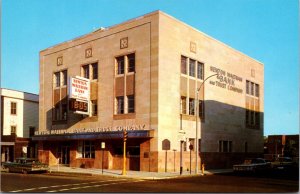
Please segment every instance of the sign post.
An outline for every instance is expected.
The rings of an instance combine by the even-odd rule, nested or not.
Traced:
[[[185,131],[181,129],[182,130],[179,130],[178,138],[180,142],[180,175],[181,175],[183,170],[182,161],[182,145],[186,138],[185,137]]]
[[[164,139],[162,142],[162,150],[165,150],[166,151],[165,156],[165,172],[167,172],[167,150],[170,150],[170,141],[168,139]]]
[[[103,173],[103,164],[104,156],[105,142],[101,142],[102,156],[102,175]]]

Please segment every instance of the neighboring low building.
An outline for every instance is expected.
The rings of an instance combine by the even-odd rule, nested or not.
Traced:
[[[278,157],[283,157],[283,156],[299,158],[299,135],[269,135],[265,144],[265,158],[271,160],[273,160]]]
[[[263,155],[264,71],[263,64],[184,23],[160,11],[156,11],[108,28],[101,28],[91,33],[40,51],[40,84],[39,129],[33,138],[38,144],[39,159],[43,162],[53,165],[60,163],[76,167],[102,168],[102,152],[104,169],[122,169],[123,162],[123,130],[128,130],[127,149],[127,169],[145,171],[179,171],[182,156],[182,169],[195,171],[196,161],[195,147],[189,151],[189,147],[199,141],[198,169],[203,162],[207,168],[231,168],[232,164],[241,162],[246,157]],[[102,141],[106,144],[104,152],[101,147]],[[205,79],[211,76],[203,85]],[[197,104],[197,97],[201,100]]]
[[[38,112],[38,99],[39,99],[38,95],[14,90],[1,88],[0,90],[1,98],[0,117],[1,115],[1,162],[10,161],[14,161],[15,158],[24,156],[31,157],[35,157],[37,152],[37,147],[31,142],[31,138],[38,127],[38,121],[39,117]]]

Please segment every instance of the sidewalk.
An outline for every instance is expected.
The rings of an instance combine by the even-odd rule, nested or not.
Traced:
[[[195,172],[193,172],[185,171],[184,171],[181,176],[179,172],[157,172],[135,171],[127,171],[126,175],[122,175],[122,170],[113,170],[103,169],[103,175],[102,173],[102,169],[88,168],[78,168],[62,166],[51,166],[50,169],[50,174],[55,175],[71,175],[78,176],[82,175],[89,176],[95,176],[99,175],[122,178],[127,177],[125,178],[146,179],[148,180],[165,179],[181,177],[202,176],[203,176],[202,172],[200,170],[199,174],[195,174]],[[227,173],[232,172],[232,169],[217,169],[215,170],[208,170],[204,171],[204,175],[209,175],[221,173]]]

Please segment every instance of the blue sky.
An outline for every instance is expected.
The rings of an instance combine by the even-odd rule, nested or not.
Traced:
[[[86,34],[101,26],[108,27],[156,10],[161,10],[242,52],[264,63],[265,73],[265,126],[265,135],[276,134],[299,134],[299,20],[299,7],[298,0],[171,0],[73,0],[2,0],[1,31],[1,87],[36,93],[39,91],[39,51],[64,41]]]

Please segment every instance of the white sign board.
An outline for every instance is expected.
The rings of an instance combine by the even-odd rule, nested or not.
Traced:
[[[88,79],[81,77],[77,76],[75,77],[70,77],[69,88],[69,98],[86,101],[88,102],[90,99],[90,83],[89,79]]]

